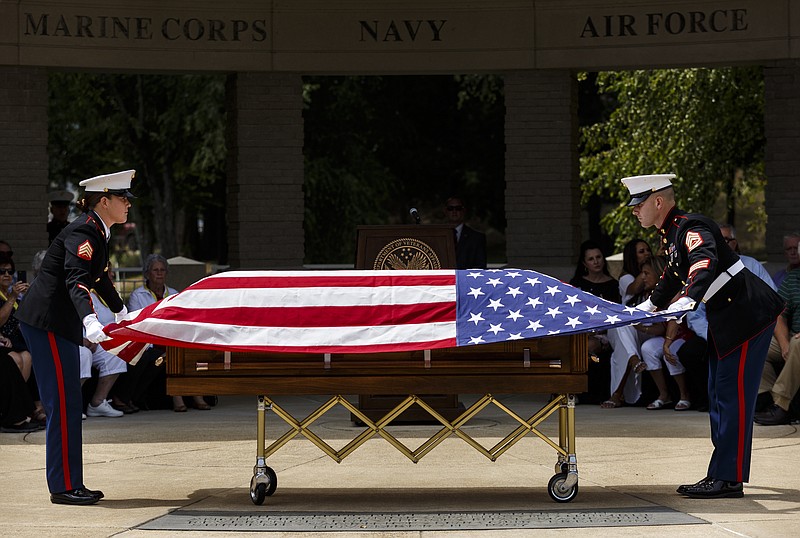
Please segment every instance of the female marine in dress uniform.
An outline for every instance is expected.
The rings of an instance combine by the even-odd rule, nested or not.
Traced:
[[[86,488],[83,481],[82,458],[82,401],[79,352],[84,330],[88,340],[98,343],[108,339],[94,311],[90,293],[93,288],[120,320],[127,312],[108,274],[108,241],[112,225],[126,222],[132,195],[129,190],[134,170],[95,177],[79,182],[85,189],[85,194],[79,205],[84,212],[59,234],[48,249],[38,276],[31,285],[17,313],[23,335],[33,356],[33,365],[41,397],[47,416],[46,441],[46,473],[51,502],[58,504],[92,505],[104,496],[102,492]]]

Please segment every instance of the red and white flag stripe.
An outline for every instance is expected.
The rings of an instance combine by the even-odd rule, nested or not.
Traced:
[[[451,347],[456,345],[456,279],[454,270],[434,271],[304,271],[300,272],[242,271],[223,273],[205,278],[181,292],[137,312],[130,313],[124,322],[107,326],[106,331],[112,340],[102,345],[125,360],[142,346],[125,347],[125,342],[135,341],[174,346],[247,351],[302,352],[386,352]]]

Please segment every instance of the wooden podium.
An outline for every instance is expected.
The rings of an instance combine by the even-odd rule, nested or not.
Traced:
[[[355,269],[384,270],[411,270],[454,269],[456,265],[454,228],[449,225],[379,225],[379,226],[358,226]],[[372,420],[380,419],[401,402],[405,397],[393,395],[367,394],[359,395],[358,408]],[[425,401],[450,422],[456,419],[464,410],[464,406],[460,404],[457,394],[424,394]],[[434,420],[431,415],[418,407],[413,406],[401,414],[395,421],[409,423],[428,423]],[[359,422],[355,416],[351,414],[351,419],[355,422]]]

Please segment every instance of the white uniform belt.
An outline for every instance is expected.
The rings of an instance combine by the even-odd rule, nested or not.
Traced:
[[[711,299],[730,279],[744,268],[743,261],[739,260],[716,278],[709,287],[702,300],[704,303]]]

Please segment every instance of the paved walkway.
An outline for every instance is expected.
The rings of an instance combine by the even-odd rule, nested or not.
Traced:
[[[537,437],[527,436],[493,463],[457,438],[450,438],[415,465],[381,438],[373,438],[338,465],[304,438],[292,440],[267,461],[278,474],[278,490],[260,507],[250,503],[249,484],[255,459],[255,397],[223,397],[212,411],[149,411],[119,418],[91,418],[84,422],[84,467],[87,486],[105,491],[105,499],[91,507],[56,506],[49,503],[44,474],[44,431],[31,434],[0,434],[0,527],[7,536],[123,536],[159,538],[169,536],[253,536],[252,532],[157,531],[137,527],[177,510],[211,514],[275,514],[358,512],[444,512],[561,511],[565,513],[670,509],[702,519],[697,524],[603,528],[577,527],[545,530],[411,531],[339,533],[273,533],[269,536],[389,536],[393,537],[466,536],[593,536],[614,534],[618,536],[798,536],[800,525],[800,436],[797,425],[755,428],[752,478],[742,499],[690,500],[675,494],[675,486],[704,477],[710,449],[707,414],[695,412],[647,411],[642,408],[602,409],[584,404],[577,407],[579,493],[572,503],[556,504],[547,495],[547,483],[554,471],[556,453]],[[516,426],[506,415],[486,409],[465,430],[489,448]],[[338,449],[361,430],[351,425],[348,414],[339,409],[322,417],[312,430]],[[436,430],[423,426],[397,426],[391,432],[414,449]],[[295,397],[277,401],[300,419],[325,400],[321,397]],[[502,401],[527,418],[545,402],[541,397],[508,396]],[[268,413],[268,435],[271,440],[289,428],[276,417]],[[542,429],[555,436],[557,423],[552,417]]]

